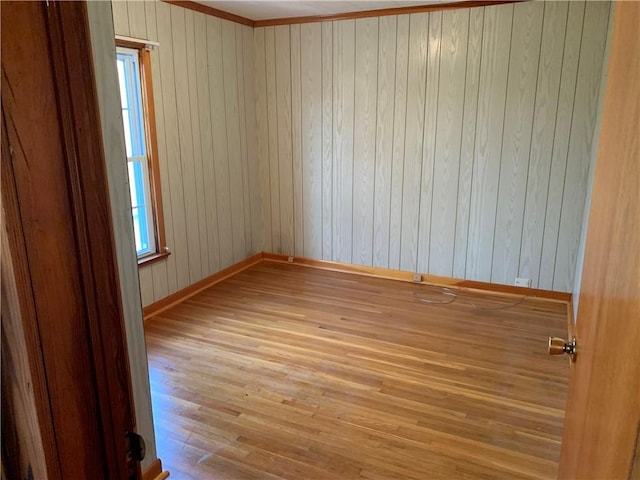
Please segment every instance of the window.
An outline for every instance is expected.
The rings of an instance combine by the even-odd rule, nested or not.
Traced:
[[[160,192],[159,172],[155,150],[155,124],[153,116],[152,103],[153,99],[151,87],[149,53],[142,45],[132,44],[123,45],[119,42],[116,58],[128,169],[135,243],[139,265],[163,258],[168,255],[164,240],[163,223]]]

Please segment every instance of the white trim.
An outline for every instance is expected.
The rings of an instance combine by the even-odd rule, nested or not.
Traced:
[[[133,37],[126,36],[120,35],[115,35],[115,39],[139,44],[148,47],[158,47],[160,46],[159,42],[150,40],[141,39]]]

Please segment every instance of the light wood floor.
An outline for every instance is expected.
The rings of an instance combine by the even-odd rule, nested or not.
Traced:
[[[163,313],[147,322],[147,341],[158,452],[172,479],[312,479],[555,478],[561,438],[569,367],[566,360],[545,354],[548,335],[566,336],[566,305],[516,297],[462,293],[454,299],[431,287],[333,272],[265,261]],[[442,302],[449,304],[423,304],[419,299]]]

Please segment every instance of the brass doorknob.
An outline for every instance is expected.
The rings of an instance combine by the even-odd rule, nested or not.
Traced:
[[[561,338],[557,337],[549,337],[548,349],[549,355],[560,355],[565,354],[569,355],[572,360],[576,359],[575,358],[576,352],[576,341],[574,337],[568,342]]]

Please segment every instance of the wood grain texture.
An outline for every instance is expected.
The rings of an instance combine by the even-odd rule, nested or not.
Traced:
[[[168,293],[166,261],[143,269],[138,268],[134,243],[130,199],[127,182],[128,175],[126,162],[120,161],[126,154],[120,107],[117,73],[114,67],[116,54],[113,42],[114,32],[113,24],[108,20],[111,5],[107,2],[90,2],[87,6],[97,93],[100,113],[103,146],[105,155],[117,260],[120,289],[122,300],[137,430],[145,439],[147,453],[141,465],[143,471],[156,457],[155,442],[149,385],[148,367],[144,339],[140,287],[151,288],[153,295],[164,296]],[[146,3],[148,18],[154,20],[146,22],[147,36],[152,39],[158,38],[155,22],[155,3]],[[159,75],[155,75],[158,59],[152,56],[150,68],[155,89],[154,102],[160,91]],[[139,278],[148,270],[152,278],[139,283]],[[158,155],[160,143],[156,143],[155,155]],[[156,120],[162,119],[162,115],[157,115]]]
[[[631,2],[615,4],[607,75],[596,159],[576,329],[580,344],[580,358],[572,369],[567,402],[567,413],[560,465],[559,478],[638,478],[637,444],[640,421],[640,351],[637,347],[640,341],[640,257],[638,246],[640,242],[640,141],[637,132],[640,121],[640,103],[629,100],[640,96],[640,40],[637,35],[637,27],[640,22],[640,5]],[[610,355],[606,338],[617,338],[618,355]]]
[[[557,115],[555,121],[553,148],[546,206],[542,248],[542,256],[539,268],[539,285],[545,288],[553,288],[555,268],[555,257],[558,247],[558,238],[561,210],[570,136],[572,125],[573,109],[584,20],[585,2],[569,2],[568,14],[564,45]]]
[[[389,243],[391,216],[390,212],[393,174],[393,146],[394,124],[396,118],[394,108],[395,104],[397,35],[398,17],[379,17],[378,34],[377,93],[377,108],[375,142],[375,164],[373,212],[372,266],[389,267]]]
[[[142,475],[142,480],[163,480],[169,477],[169,472],[163,471],[162,464],[160,459],[156,459],[151,463],[147,469],[143,470]]]
[[[256,110],[257,97],[255,91],[256,80],[255,69],[254,32],[252,28],[247,27],[242,29],[243,39],[244,85],[245,104],[246,112],[245,118],[247,134],[247,173],[249,181],[249,195],[251,222],[251,253],[254,254],[262,250],[263,235],[262,233],[261,194],[259,170],[259,155],[257,139],[257,120]]]
[[[464,109],[462,121],[462,132],[460,150],[460,161],[457,187],[458,193],[456,215],[454,246],[453,275],[459,277],[466,277],[467,257],[467,251],[469,247],[469,223],[471,208],[472,185],[474,166],[474,153],[477,128],[477,117],[481,60],[482,54],[482,43],[484,23],[484,9],[472,9],[469,14],[466,67],[465,74]]]
[[[241,157],[239,110],[238,100],[239,82],[237,74],[236,57],[236,31],[237,25],[231,22],[226,21],[222,23],[222,39],[224,99],[225,119],[227,126],[227,157],[229,172],[229,189],[231,209],[232,238],[233,250],[233,263],[237,263],[246,257],[246,245],[244,209],[244,202]]]
[[[273,251],[271,220],[271,190],[269,182],[269,126],[267,100],[266,52],[265,29],[254,29],[254,42],[256,105],[256,125],[258,154],[261,215],[261,231],[262,249]],[[294,135],[294,143],[296,138],[295,133],[299,124],[294,124],[292,131]],[[300,181],[294,184],[299,187],[302,181],[300,176]],[[294,159],[294,168],[296,164]]]
[[[46,457],[57,459],[59,467],[48,472],[46,476],[66,478],[93,476],[123,478],[134,476],[139,467],[127,458],[121,433],[135,430],[135,425],[123,311],[120,294],[99,106],[92,59],[90,30],[86,4],[21,4],[16,2],[3,4],[2,27],[2,106],[3,154],[2,168],[3,222],[10,236],[12,254],[21,253],[11,258],[19,283],[20,306],[33,305],[33,310],[24,310],[23,327],[37,334],[38,344],[32,368],[46,372],[46,386],[34,385],[32,391],[48,404],[41,427],[51,418],[55,437],[53,449],[49,429],[41,446],[47,449]],[[86,456],[77,457],[77,445],[87,446]],[[31,375],[34,381],[41,381],[42,375]],[[33,471],[26,471],[26,477],[33,477]]]
[[[592,33],[583,36],[581,47],[572,117],[572,123],[562,203],[553,287],[573,282],[575,273],[575,267],[581,231],[587,188],[589,169],[596,118],[602,66],[607,35],[607,27],[611,4],[604,2],[587,2],[585,8],[583,31]]]
[[[114,27],[115,32],[118,32],[118,34],[123,35],[130,36],[129,24],[128,15],[128,2],[120,1],[111,2],[112,11]]]
[[[172,202],[168,176],[162,173],[168,170],[166,147],[164,113],[164,100],[159,53],[150,54],[151,72],[151,78],[154,90],[154,108],[156,128],[157,148],[157,159],[161,188],[163,194],[162,199],[163,217],[165,228],[165,241],[170,252],[174,244],[173,217],[167,212],[172,212],[171,206]],[[176,264],[175,255],[171,255],[164,261],[156,263],[150,267],[153,273],[154,295],[161,297],[166,296],[170,290],[176,288]],[[155,2],[145,2],[146,21],[149,38],[158,41],[158,22]]]
[[[184,186],[182,180],[182,172],[180,142],[180,135],[178,129],[178,118],[175,65],[173,48],[159,48],[160,70],[163,87],[163,111],[165,127],[166,154],[168,159],[166,172],[160,172],[168,177],[171,202],[171,211],[165,213],[172,218],[174,244],[169,246],[176,258],[175,267],[175,284],[177,289],[189,284],[189,268],[186,229],[186,213],[184,207]],[[156,9],[158,32],[158,39],[161,44],[173,44],[172,11],[170,5],[158,4]]]
[[[212,122],[212,130],[214,173],[216,185],[219,241],[220,251],[220,267],[224,268],[234,263],[234,256],[233,237],[234,229],[232,219],[232,206],[227,129],[231,127],[227,123],[226,114],[224,82],[224,64],[222,46],[222,22],[215,18],[207,18],[207,37],[209,61],[209,82]]]
[[[504,125],[510,44],[512,32],[513,6],[485,9],[477,118],[477,127],[474,154],[474,165],[468,240],[471,247],[468,250],[466,276],[472,280],[490,281],[492,264],[493,243],[495,236],[495,225],[503,132]]]
[[[237,73],[238,85],[238,115],[240,138],[240,153],[241,157],[240,166],[242,189],[242,197],[244,232],[244,256],[251,254],[254,250],[252,245],[253,239],[252,229],[253,223],[251,212],[251,202],[249,160],[249,146],[255,143],[255,137],[250,136],[247,123],[248,105],[248,100],[255,102],[252,95],[248,95],[247,91],[251,92],[252,88],[246,89],[247,83],[251,84],[247,79],[248,74],[245,71],[246,62],[244,58],[245,46],[245,31],[249,28],[236,25],[235,31],[236,41],[236,54],[235,61]],[[253,71],[253,61],[250,65],[250,70]],[[254,41],[250,39],[250,46]]]
[[[303,257],[291,257],[280,254],[262,252],[262,258],[266,261],[273,261],[310,267],[333,271],[409,282],[419,284],[424,284],[454,288],[480,290],[485,293],[492,292],[509,295],[515,295],[539,298],[564,303],[572,303],[572,293],[550,291],[525,287],[496,284],[428,274],[422,274],[420,283],[414,280],[414,272],[377,267],[373,267],[314,259]]]
[[[491,273],[491,281],[498,283],[510,283],[519,275],[518,266],[520,255],[524,205],[528,180],[527,176],[531,149],[531,134],[533,121],[534,103],[536,99],[536,80],[538,75],[544,3],[531,2],[514,5],[513,19],[506,102],[500,164],[500,170]]]
[[[301,80],[302,76],[301,67],[301,38],[300,25],[290,25],[291,80],[291,91],[292,97],[291,101],[292,157],[293,204],[294,224],[294,255],[302,255],[304,251],[304,225],[305,217],[304,212],[303,195],[302,130],[302,99]]]
[[[373,218],[374,208],[376,140],[378,73],[378,18],[356,19],[355,26],[355,85],[354,114],[358,121],[354,125],[353,180],[353,217],[352,262],[358,264],[371,264],[373,260]]]
[[[354,98],[355,78],[354,74],[355,58],[355,22],[350,20],[333,23],[333,142],[334,156],[333,179],[333,231],[332,260],[351,263],[353,197],[353,132],[355,120],[354,115]]]
[[[419,216],[420,197],[425,112],[425,97],[427,62],[429,41],[428,37],[429,25],[429,14],[424,13],[410,15],[409,36],[409,49],[407,83],[407,97],[405,135],[405,154],[402,195],[400,254],[400,269],[417,271]]]
[[[439,296],[431,287],[324,271],[266,261],[219,284],[154,318],[147,330],[156,423],[163,462],[174,478],[372,478],[478,477],[549,478],[556,475],[568,372],[567,366],[548,357],[543,349],[547,334],[566,331],[566,305],[530,300],[488,316],[481,309],[512,305],[514,299],[478,293],[462,293],[452,305],[425,305],[414,296]],[[494,346],[478,341],[479,332],[494,339]]]
[[[134,0],[126,4],[127,12],[127,17],[129,28],[129,35],[135,38],[147,39],[147,30],[145,10],[145,1]]]
[[[190,67],[187,58],[193,51],[189,52],[187,46],[187,32],[185,22],[187,11],[181,8],[171,7],[171,30],[173,45],[173,60],[175,76],[175,83],[179,154],[180,162],[177,169],[177,179],[181,184],[179,189],[182,193],[186,244],[182,246],[185,250],[187,261],[184,265],[186,272],[186,277],[177,283],[182,288],[201,278],[200,237],[200,224],[198,216],[198,206],[196,194],[195,165],[197,161],[194,150],[193,134],[194,126],[191,121],[191,111],[190,98],[193,93],[190,89],[188,69]],[[193,12],[187,12],[191,18]],[[192,29],[189,34],[193,33]]]
[[[26,319],[36,317],[32,300],[21,306],[19,290],[25,291],[29,285],[25,282],[20,283],[23,279],[13,266],[13,258],[26,259],[24,246],[13,249],[23,251],[17,252],[11,250],[4,205],[2,211],[2,228],[0,232],[2,244],[1,281],[2,321],[1,325],[2,397],[2,432],[3,444],[2,463],[8,474],[16,478],[26,478],[30,475],[39,478],[47,478],[60,475],[58,462],[56,456],[52,454],[55,450],[53,423],[47,404],[44,366],[42,362],[42,353],[40,349],[34,349],[35,331]],[[2,156],[9,155],[5,125],[3,121],[2,148]]]
[[[223,20],[193,12],[193,41],[185,28],[185,60],[173,55],[174,37],[181,43],[182,30],[172,31],[171,10],[182,11],[180,7],[144,1],[144,23],[136,12],[130,23],[126,2],[115,2],[116,33],[129,34],[131,23],[162,44],[152,52],[160,168],[168,245],[174,254],[143,275],[145,300],[161,298],[233,261],[243,252],[282,251],[283,237],[293,253],[348,262],[413,269],[467,278],[483,278],[511,284],[516,274],[533,280],[533,286],[571,291],[572,243],[580,226],[566,215],[561,232],[561,205],[571,197],[578,205],[584,188],[580,167],[566,169],[570,158],[585,151],[588,139],[584,129],[569,152],[569,139],[583,123],[572,124],[574,97],[584,100],[583,111],[593,111],[594,95],[574,96],[581,52],[598,60],[596,40],[582,42],[584,18],[601,39],[606,31],[606,7],[591,6],[591,17],[585,17],[585,3],[518,5],[517,9],[544,9],[544,14],[522,15],[524,28],[512,36],[492,18],[508,17],[513,5],[445,11],[416,17],[425,25],[421,35],[412,15],[386,16],[376,20],[395,24],[395,34],[375,42],[381,48],[393,44],[394,53],[369,57],[357,54],[356,23],[350,20],[323,23],[315,35],[316,60],[302,59],[301,25],[288,26],[289,36],[272,34],[267,46],[264,28],[229,32],[223,47]],[[356,63],[363,72],[363,85],[376,84],[373,138],[359,144],[360,132],[371,133],[362,113],[372,100],[356,88]],[[509,101],[504,73],[509,56],[522,63],[528,57],[546,73],[530,76],[511,64],[508,71],[528,80],[522,86],[511,78],[511,98],[525,102]],[[429,44],[440,50],[431,67],[415,63],[419,35],[424,36],[424,62],[428,61]],[[317,66],[318,78],[307,76],[312,96],[303,95],[304,61]],[[581,67],[590,93],[599,83],[598,68]],[[382,82],[388,83],[393,69],[393,98],[383,106]],[[540,34],[538,54],[526,35],[530,30]],[[354,157],[354,149],[372,143],[365,156]],[[449,69],[448,81],[441,81],[443,71],[426,80],[437,69]],[[303,135],[311,143],[303,164]],[[431,36],[437,28],[444,32],[440,44]],[[502,118],[508,118],[506,136],[499,132]],[[317,116],[309,116],[311,102],[319,104]],[[391,147],[390,169],[381,159]],[[447,41],[457,41],[460,48],[446,50]],[[289,49],[289,76],[279,74],[285,68]],[[184,73],[175,71],[175,62],[186,65]],[[175,87],[186,77],[186,91]],[[565,170],[571,178],[565,195]],[[281,115],[290,104],[290,120]],[[516,126],[508,116],[527,122]],[[502,78],[504,89],[491,78]],[[485,72],[480,90],[480,67]],[[196,99],[199,113],[191,111]],[[279,201],[282,194],[293,201]]]
[[[418,242],[416,271],[425,271],[429,270],[431,218],[433,209],[434,169],[436,150],[435,146],[437,129],[439,86],[439,75],[441,59],[442,21],[442,12],[434,12],[429,15],[429,31],[425,99],[425,111],[421,168],[420,193],[418,227]]]
[[[278,146],[277,123],[276,84],[275,59],[275,27],[267,27],[264,31],[266,90],[266,98],[268,130],[268,158],[269,186],[271,193],[271,223],[272,247],[273,251],[282,252],[281,241],[282,233],[280,223],[280,192],[279,183],[280,179],[279,166],[279,155]]]
[[[282,252],[292,254],[294,250],[294,203],[293,180],[292,109],[291,72],[291,51],[290,26],[279,26],[275,28],[276,84],[276,93],[277,129],[279,172],[283,172],[279,176],[280,222],[281,232]]]
[[[549,191],[549,182],[555,132],[555,121],[558,110],[558,104],[568,9],[568,2],[554,2],[545,4],[544,9],[542,40],[537,79],[536,96],[532,129],[531,149],[529,161],[527,185],[518,276],[532,279],[532,283],[538,285],[541,259],[547,196]]]
[[[389,268],[400,269],[400,259],[402,228],[401,229],[402,216],[403,188],[405,156],[406,119],[409,47],[409,31],[410,15],[402,15],[397,18],[396,44],[396,68],[394,98],[393,152],[392,160],[391,197],[389,229]]]
[[[300,26],[301,50],[300,56],[301,62],[301,118],[302,178],[303,213],[304,221],[303,231],[304,255],[317,257],[322,255],[323,228],[322,219],[322,72],[322,51],[321,47],[322,31],[320,24],[309,24]]]
[[[588,148],[584,129],[569,152],[569,140],[585,122],[572,122],[574,108],[593,109],[598,95],[574,96],[580,55],[602,60],[599,40],[606,35],[608,3],[590,6],[591,17],[584,17],[585,5],[581,3],[525,3],[377,18],[377,38],[373,38],[366,27],[374,18],[324,22],[318,49],[321,53],[322,120],[312,124],[321,140],[322,177],[319,212],[305,206],[295,214],[295,229],[313,233],[307,238],[322,242],[322,249],[312,257],[510,284],[518,277],[531,278],[533,286],[571,292],[573,283],[568,275],[567,266],[574,264],[580,225],[565,218],[561,249],[569,254],[559,257],[560,214],[570,194],[578,210],[585,201],[578,195],[586,186],[579,169],[566,167]],[[297,67],[299,34],[306,26],[291,24],[292,90],[293,198],[307,197],[316,184],[296,165],[295,152],[304,131],[295,106],[316,100],[302,95],[298,101],[297,77],[306,71]],[[589,92],[600,82],[598,67],[581,66]],[[307,247],[297,243],[296,254],[310,255]],[[375,128],[372,134],[370,108],[375,105]],[[569,176],[569,191],[565,195],[565,171]],[[275,126],[268,125],[272,142]],[[279,172],[288,182],[289,172]],[[377,45],[378,56],[370,54]],[[377,85],[374,97],[370,86]]]
[[[454,220],[458,206],[459,171],[461,164],[462,133],[465,96],[465,75],[467,67],[467,53],[470,10],[454,10],[442,13],[440,64],[437,97],[437,112],[434,153],[433,178],[433,192],[430,204],[431,218],[429,234],[428,270],[437,275],[453,275],[456,224]]]
[[[145,305],[160,299],[262,249],[262,215],[260,208],[259,174],[250,174],[259,170],[256,131],[257,108],[254,79],[254,33],[247,27],[165,2],[143,2],[134,0],[113,2],[115,33],[139,36],[160,42],[150,53],[158,143],[158,151],[167,243],[172,253],[167,259],[141,269],[141,282]]]
[[[263,257],[263,253],[257,253],[238,263],[225,268],[206,278],[149,305],[144,308],[144,317],[145,321],[157,314],[187,299],[205,289],[261,261]]]
[[[207,33],[207,20],[205,16],[196,15],[194,19],[196,67],[196,79],[198,103],[198,119],[200,127],[200,146],[202,154],[202,181],[204,185],[204,199],[205,219],[201,226],[206,232],[206,239],[204,246],[208,253],[208,272],[220,270],[220,253],[217,210],[216,212],[217,199],[214,162],[212,161],[213,147],[211,100],[209,85]],[[157,296],[156,300],[167,296],[168,292],[163,296]]]
[[[322,177],[321,185],[322,195],[322,258],[332,258],[333,238],[333,118],[333,23],[322,23],[321,53],[322,71]]]
[[[199,105],[204,102],[200,100],[197,79],[196,44],[195,15],[189,10],[185,15],[186,55],[188,83],[189,89],[189,107],[193,156],[192,180],[196,203],[195,215],[197,219],[197,243],[197,248],[190,247],[190,263],[197,262],[198,266],[190,267],[190,282],[196,281],[200,279],[206,274],[209,263],[208,232],[208,224],[206,210],[203,157]]]

